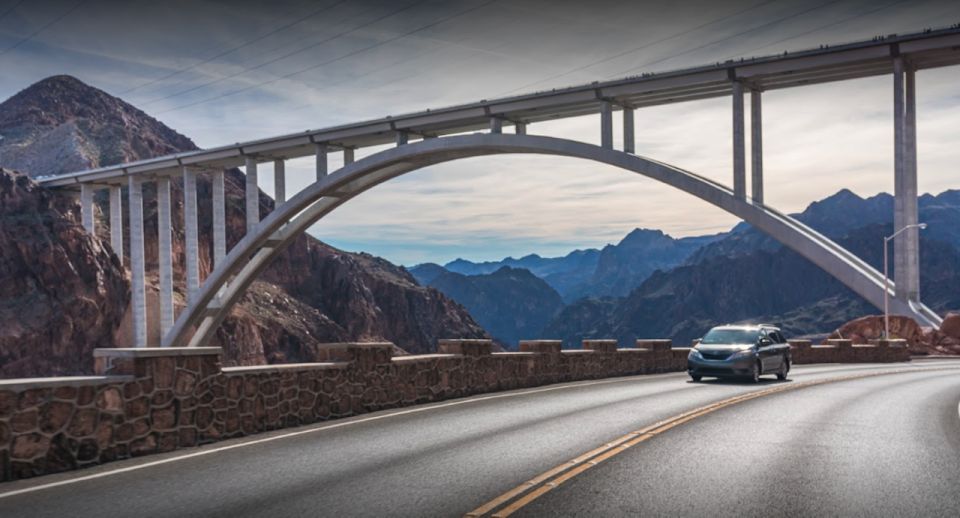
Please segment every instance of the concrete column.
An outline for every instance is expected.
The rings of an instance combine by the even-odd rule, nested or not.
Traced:
[[[278,159],[274,161],[275,207],[278,206],[286,201],[285,172],[285,161],[282,159]]]
[[[733,89],[732,95],[733,99],[733,168],[734,178],[733,180],[735,196],[742,199],[746,198],[745,152],[744,104],[743,84],[734,80],[732,85]]]
[[[396,145],[399,146],[408,144],[409,140],[409,134],[404,131],[398,131],[396,137]]]
[[[751,167],[752,193],[751,195],[754,202],[762,204],[764,200],[763,175],[762,127],[762,94],[760,90],[755,89],[751,91],[751,154],[752,158]]]
[[[133,347],[147,347],[147,324],[145,286],[145,264],[142,184],[137,176],[128,176],[128,183],[130,238],[131,306],[133,330]]]
[[[166,335],[173,326],[174,322],[173,288],[172,245],[171,200],[170,179],[166,176],[158,179],[156,183],[157,195],[158,239],[159,295],[160,329],[161,337]]]
[[[518,135],[526,135],[527,133],[527,127],[526,129],[527,124],[522,122],[516,122],[515,125],[515,133]]]
[[[316,180],[321,181],[328,173],[328,146],[324,143],[316,143],[315,146],[316,168]]]
[[[225,212],[225,172],[221,169],[216,169],[211,175],[213,212],[212,213],[212,224],[214,265],[219,266],[224,260],[226,253],[226,235]]]
[[[904,66],[902,58],[897,57],[894,61],[894,142],[895,149],[894,172],[894,233],[906,225],[904,202],[905,198],[904,183],[905,170],[904,143],[905,118],[904,77]],[[906,269],[906,255],[905,250],[906,234],[902,233],[894,239],[894,278],[897,299],[907,300],[908,275]]]
[[[81,186],[80,203],[81,201],[81,216],[82,224],[85,230],[92,235],[95,234],[94,211],[94,190],[92,186],[84,182]]]
[[[186,284],[188,304],[194,302],[199,289],[199,264],[198,221],[196,171],[185,166],[182,170],[184,189],[184,219]],[[217,222],[217,210],[214,206],[214,231],[216,236]],[[216,185],[214,185],[214,195],[215,201],[217,190]]]
[[[490,132],[494,134],[502,134],[502,119],[496,117],[490,118]]]
[[[343,149],[343,158],[344,166],[348,165],[354,162],[354,154],[355,150],[353,148],[345,147]]]
[[[111,186],[109,190],[110,210],[110,223],[111,245],[117,256],[122,266],[124,263],[123,239],[122,198],[122,188],[119,186]]]
[[[250,234],[260,221],[259,202],[258,174],[257,169],[258,165],[255,157],[246,157],[246,172],[245,195],[246,223],[247,234]]]
[[[635,151],[635,117],[633,108],[623,108],[623,133],[624,145],[623,143],[624,152],[633,154]]]
[[[612,113],[613,107],[611,103],[605,101],[601,103],[601,147],[608,149],[613,149],[613,132]]]
[[[915,225],[919,223],[918,206],[917,148],[916,125],[916,79],[915,70],[908,65],[905,71],[904,162],[904,169],[902,182],[904,197],[903,205],[905,225]],[[919,301],[920,297],[919,233],[919,228],[913,227],[905,232],[905,243],[904,247],[907,284],[907,296],[909,300]]]

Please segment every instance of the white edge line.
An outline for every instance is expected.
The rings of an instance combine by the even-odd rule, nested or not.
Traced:
[[[399,416],[494,399],[520,396],[537,393],[604,384],[620,383],[638,380],[637,375],[608,380],[592,381],[542,388],[465,399],[393,412],[374,416],[370,416],[343,422],[328,424],[288,433],[205,450],[112,470],[6,492],[0,494],[0,499],[90,480],[143,469],[187,459],[288,438],[333,429]],[[678,372],[652,376],[660,377],[682,374]],[[651,379],[649,375],[639,378],[639,380]]]

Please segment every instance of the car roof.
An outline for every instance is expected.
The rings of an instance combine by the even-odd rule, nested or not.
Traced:
[[[764,329],[775,330],[779,331],[780,330],[778,326],[767,324],[727,324],[713,327],[712,329],[726,329],[749,330],[760,330]]]

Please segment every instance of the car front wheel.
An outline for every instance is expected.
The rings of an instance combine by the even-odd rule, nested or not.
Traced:
[[[759,361],[754,363],[751,373],[751,381],[754,383],[760,383],[761,369]]]
[[[702,378],[702,376],[698,375],[693,375],[691,374],[690,376],[693,382],[700,382]]]

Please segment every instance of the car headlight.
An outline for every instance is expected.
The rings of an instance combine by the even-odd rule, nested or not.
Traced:
[[[702,359],[702,356],[700,352],[696,349],[691,349],[690,354],[689,352],[688,358],[693,358]]]
[[[751,349],[745,349],[735,353],[728,358],[731,360],[735,360],[748,358],[752,358],[754,355],[754,351]]]

